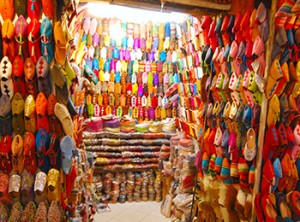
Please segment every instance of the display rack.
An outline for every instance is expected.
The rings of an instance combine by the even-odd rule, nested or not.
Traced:
[[[174,133],[117,133],[116,132],[83,132],[83,143],[86,151],[93,153],[95,158],[94,175],[97,180],[98,186],[97,193],[102,198],[112,203],[130,201],[160,201],[161,197],[162,181],[161,174],[158,170],[159,166],[159,156],[162,145],[169,146],[171,137]]]

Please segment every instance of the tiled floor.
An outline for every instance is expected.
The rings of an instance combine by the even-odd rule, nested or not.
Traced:
[[[137,202],[127,203],[127,202],[124,204],[109,204],[110,209],[111,207],[111,212],[104,212],[98,213],[95,217],[95,221],[98,222],[170,222],[170,219],[165,218],[160,212],[160,207],[161,203],[153,202]]]

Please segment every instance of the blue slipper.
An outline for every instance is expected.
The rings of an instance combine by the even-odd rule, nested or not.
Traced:
[[[64,136],[60,143],[61,152],[61,156],[62,168],[65,174],[69,174],[70,170],[72,166],[72,158],[74,150],[74,143],[73,139],[69,136]]]
[[[53,27],[49,18],[45,17],[42,22],[40,30],[41,40],[41,50],[42,54],[49,64],[52,60],[54,55],[53,36]]]
[[[49,149],[50,138],[46,130],[44,129],[40,129],[37,134],[36,137],[36,144],[37,162],[38,166],[40,170],[46,173],[48,173],[48,172],[50,168],[50,161],[48,156],[47,153],[48,147]]]

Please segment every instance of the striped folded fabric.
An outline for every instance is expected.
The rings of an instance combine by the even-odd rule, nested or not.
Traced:
[[[162,131],[164,132],[171,133],[175,133],[176,131],[176,123],[175,119],[165,119],[167,120],[162,121],[163,126],[162,127]]]
[[[149,122],[141,122],[143,123],[136,124],[136,131],[139,132],[148,132],[149,130]]]
[[[120,119],[119,119],[115,118],[117,119],[104,120],[103,123],[103,127],[106,128],[120,128]]]
[[[136,132],[136,131],[135,127],[136,123],[134,119],[122,119],[120,123],[120,128],[121,132],[127,133]]]
[[[159,122],[152,122],[151,124],[150,122],[149,128],[149,132],[154,133],[158,133],[162,132],[162,124]]]

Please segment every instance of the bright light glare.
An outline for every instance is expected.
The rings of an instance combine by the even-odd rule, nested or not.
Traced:
[[[121,37],[125,36],[125,34],[120,27],[119,27],[115,25],[113,25],[110,33],[111,38],[112,38],[116,40],[119,38],[123,38]]]
[[[145,23],[152,21],[153,23],[170,22],[174,22],[179,23],[183,22],[188,15],[183,13],[178,13],[174,12],[170,13],[159,12],[132,8],[122,6],[112,5],[107,4],[99,2],[89,2],[86,7],[90,16],[98,18],[118,18],[122,20],[122,22]]]

